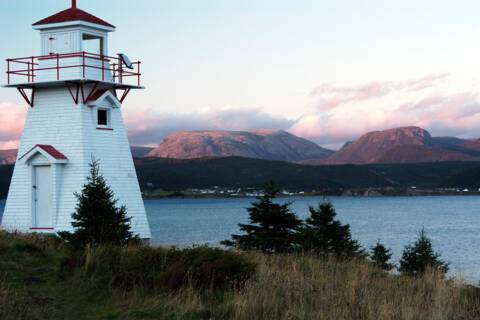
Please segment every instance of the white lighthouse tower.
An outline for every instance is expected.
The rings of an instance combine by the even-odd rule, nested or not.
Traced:
[[[74,193],[81,191],[89,172],[89,165],[94,159],[99,161],[101,173],[105,178],[119,201],[118,205],[125,205],[131,220],[132,231],[143,239],[150,239],[151,235],[126,132],[121,115],[122,103],[132,89],[141,89],[140,62],[132,62],[124,55],[108,56],[108,34],[116,28],[105,21],[77,8],[76,0],[72,0],[72,7],[35,23],[32,27],[40,32],[41,42],[41,56],[7,59],[7,87],[17,88],[29,106],[25,127],[21,140],[1,227],[9,231],[54,233],[60,231],[72,231],[71,218],[77,203]]]

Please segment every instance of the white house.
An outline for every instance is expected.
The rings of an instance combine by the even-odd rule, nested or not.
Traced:
[[[77,8],[76,0],[72,0],[72,7],[33,24],[34,28],[41,33],[41,56],[34,57],[7,59],[7,87],[17,88],[29,106],[28,112],[2,222],[2,228],[11,231],[53,233],[60,231],[72,231],[71,216],[77,204],[75,193],[80,192],[89,174],[89,165],[94,158],[100,162],[100,172],[105,178],[119,200],[119,205],[126,205],[133,231],[143,239],[150,239],[151,235],[125,128],[121,115],[122,103],[132,89],[141,89],[140,61],[132,63],[123,55],[111,57],[108,53],[108,34],[116,29],[113,25]]]

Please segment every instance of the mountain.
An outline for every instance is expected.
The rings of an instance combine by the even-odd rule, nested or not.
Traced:
[[[149,157],[153,157],[183,159],[190,159],[208,157],[226,157],[233,156],[269,160],[274,160],[294,162],[309,159],[323,159],[333,154],[333,151],[322,148],[314,143],[305,139],[298,137],[284,131],[274,130],[260,130],[255,132],[237,131],[185,131],[172,134],[165,138],[161,144],[149,153]]]
[[[368,133],[362,136],[358,140],[346,144],[338,151],[326,159],[320,160],[308,161],[303,163],[310,164],[357,164],[380,163],[414,163],[448,161],[474,161],[480,159],[480,148],[476,148],[479,154],[475,154],[474,147],[469,147],[472,141],[451,137],[432,137],[428,131],[418,127],[411,126],[391,129],[383,131],[377,131]],[[480,141],[477,145],[480,147]]]
[[[0,150],[0,164],[10,164],[15,163],[17,152],[17,150],[13,149],[9,149],[11,150]]]

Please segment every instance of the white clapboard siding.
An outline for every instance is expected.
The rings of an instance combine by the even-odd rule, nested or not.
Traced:
[[[22,156],[37,144],[45,144],[53,146],[68,158],[68,163],[64,165],[54,166],[58,171],[52,198],[54,223],[53,228],[57,231],[72,230],[71,216],[75,209],[77,200],[74,194],[81,191],[89,171],[89,165],[94,158],[100,160],[100,171],[104,176],[119,200],[118,205],[125,205],[132,220],[133,231],[144,239],[150,239],[151,235],[126,132],[124,127],[120,108],[111,108],[111,131],[97,130],[96,121],[96,107],[80,104],[76,105],[65,86],[54,89],[37,89],[34,107],[29,109],[18,155]],[[32,225],[33,214],[32,201],[31,167],[17,159],[2,222],[2,229],[29,232]],[[105,104],[101,107],[111,107]]]

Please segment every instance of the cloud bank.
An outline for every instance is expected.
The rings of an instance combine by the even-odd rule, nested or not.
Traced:
[[[26,107],[18,106],[13,104],[5,103],[0,103],[0,149],[7,149],[16,148],[18,145],[18,141],[20,137],[23,130],[25,114],[26,114]]]
[[[158,114],[152,109],[147,110],[140,112],[133,112],[125,114],[125,122],[128,130],[131,143],[135,145],[157,145],[164,137],[173,132],[187,130],[253,130],[266,128],[286,130],[294,124],[294,121],[285,118],[273,116],[263,112],[259,109],[253,108],[238,108],[226,107],[218,109],[207,108],[198,112],[187,114]]]
[[[447,74],[433,74],[415,79],[400,81],[374,81],[354,86],[340,86],[330,83],[324,83],[313,89],[309,95],[314,109],[296,119],[289,119],[280,115],[273,115],[266,113],[259,108],[226,107],[222,108],[205,108],[193,113],[159,113],[152,108],[132,111],[126,110],[125,121],[131,143],[135,145],[157,145],[170,133],[183,130],[236,130],[281,129],[316,142],[323,146],[337,148],[347,141],[354,140],[366,132],[402,126],[415,125],[427,129],[435,136],[453,135],[465,138],[480,138],[480,89],[470,82],[464,83]],[[0,149],[16,148],[22,131],[26,107],[0,102]]]
[[[480,108],[479,89],[467,85],[468,89],[460,92],[454,80],[446,74],[435,74],[416,79],[399,82],[387,81],[370,83],[353,87],[336,87],[330,84],[324,84],[312,91],[311,96],[315,101],[316,111],[304,115],[296,121],[289,131],[297,135],[311,139],[318,143],[332,147],[338,147],[345,142],[355,139],[366,132],[402,126],[414,125],[426,128],[435,136],[452,135],[468,138],[480,137]]]

